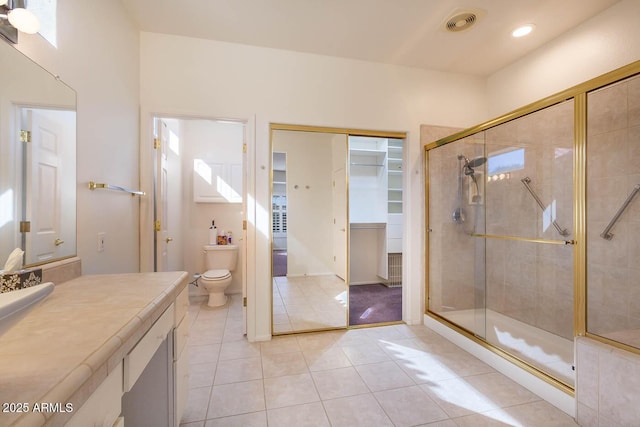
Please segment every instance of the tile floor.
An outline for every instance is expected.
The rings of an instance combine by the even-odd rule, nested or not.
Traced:
[[[335,275],[317,275],[315,276],[293,277],[273,277],[273,324],[275,333],[323,329],[335,327],[347,327],[347,288],[345,282]]]
[[[190,374],[189,396],[181,427],[240,426],[244,427],[275,426],[431,426],[435,427],[484,426],[576,426],[573,419],[469,354],[423,326],[396,325],[383,327],[277,337],[270,342],[250,343],[242,336],[242,311],[239,296],[234,295],[227,307],[211,309],[203,302],[193,303],[190,308],[191,331],[189,340]]]

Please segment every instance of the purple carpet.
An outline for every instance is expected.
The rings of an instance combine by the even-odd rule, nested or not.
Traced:
[[[389,288],[381,284],[371,284],[367,285],[358,285],[350,286],[349,293],[349,326],[398,321],[402,320],[402,287],[397,287]]]
[[[273,250],[273,277],[280,277],[287,275],[287,250]]]

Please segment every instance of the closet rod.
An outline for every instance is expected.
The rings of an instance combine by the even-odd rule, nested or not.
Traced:
[[[377,164],[360,163],[356,163],[352,162],[353,163],[349,163],[353,166],[367,166],[378,167],[382,167],[385,165]]]

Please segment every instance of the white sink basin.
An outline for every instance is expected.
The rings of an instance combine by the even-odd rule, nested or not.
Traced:
[[[0,336],[9,329],[52,292],[54,288],[54,283],[48,282],[26,288],[8,292],[0,293]]]

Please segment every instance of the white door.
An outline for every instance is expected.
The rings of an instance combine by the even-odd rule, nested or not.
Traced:
[[[30,258],[25,261],[29,263],[41,262],[57,257],[58,248],[64,244],[64,236],[60,236],[61,224],[61,215],[60,166],[62,153],[63,133],[63,128],[60,123],[49,115],[47,110],[33,109],[22,110],[23,129],[31,132],[31,143],[28,143],[26,152],[27,166],[25,189],[26,193],[32,195],[26,205],[26,220],[31,222],[31,231],[26,234],[25,249]]]
[[[346,167],[333,171],[333,199],[334,219],[333,232],[334,254],[334,271],[337,276],[346,281],[347,275],[347,264],[346,260],[347,246],[347,220],[346,187]]]
[[[241,164],[242,188],[242,237],[240,242],[236,242],[239,246],[241,253],[242,294],[243,302],[243,334],[247,335],[247,258],[248,254],[247,241],[247,213],[248,171],[247,162],[248,140],[249,140],[247,123],[245,123],[243,127],[242,166]]]
[[[160,119],[155,120],[156,127],[155,131],[157,143],[155,145],[156,152],[154,209],[155,223],[155,271],[159,272],[164,271],[168,271],[169,261],[168,248],[171,243],[173,238],[169,236],[168,227],[168,208],[169,204],[167,191],[168,183],[168,159],[169,131],[166,123]]]

